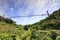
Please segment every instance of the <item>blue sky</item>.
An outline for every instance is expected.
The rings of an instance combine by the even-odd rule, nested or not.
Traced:
[[[27,16],[32,15],[37,15],[46,14],[47,9],[48,10],[50,14],[54,11],[59,9],[60,7],[60,0],[0,0],[0,15],[3,16],[1,15],[5,14],[5,17],[20,16],[25,16],[23,15]],[[15,18],[11,18],[15,21],[16,21],[17,24],[24,24],[22,25],[28,24],[32,24],[41,20],[42,19],[46,18],[48,16],[39,16],[37,17],[25,17]]]

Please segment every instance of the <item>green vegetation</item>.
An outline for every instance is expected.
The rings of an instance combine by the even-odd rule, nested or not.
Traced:
[[[34,24],[30,25],[17,25],[13,20],[6,18],[4,18],[0,16],[0,40],[60,40],[60,9],[54,12],[48,17],[47,18],[40,21]]]
[[[59,30],[60,28],[60,9],[54,12],[48,17],[46,19],[42,20],[41,21],[36,23],[31,26],[32,27],[35,29],[40,30],[54,30],[52,29],[56,30],[54,29]]]

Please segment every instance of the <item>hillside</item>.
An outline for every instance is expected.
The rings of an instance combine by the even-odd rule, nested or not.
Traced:
[[[11,24],[6,24],[8,23],[2,22],[0,20],[0,33],[12,33],[16,30],[17,30],[16,26]]]
[[[4,18],[0,16],[0,40],[60,40],[60,10],[57,10],[55,11],[48,17],[47,18],[40,21],[34,24],[30,25],[24,25],[26,26],[22,25],[17,25],[12,19]]]
[[[31,26],[36,29],[39,30],[52,30],[50,29],[54,30],[53,29],[59,30],[60,28],[60,9],[55,11],[50,15],[50,16],[45,19],[41,20],[38,22],[32,25]]]
[[[4,18],[3,21],[1,15],[0,17],[0,40],[16,40],[18,38],[15,36],[22,35],[20,34],[24,33],[23,26],[21,25],[14,24],[16,23],[11,19]]]

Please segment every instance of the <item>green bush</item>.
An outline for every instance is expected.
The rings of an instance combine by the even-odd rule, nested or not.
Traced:
[[[60,40],[60,36],[58,36],[57,35],[56,40]]]
[[[4,18],[4,20],[6,23],[15,24],[15,23],[12,19]]]
[[[16,37],[15,39],[16,35],[14,34],[9,34],[3,33],[5,34],[0,34],[0,40],[16,40]]]
[[[37,40],[51,40],[54,39],[50,37],[52,37],[52,33],[48,31],[39,31],[33,30],[31,34],[31,40],[34,40],[32,39]]]
[[[55,40],[57,36],[56,32],[52,31],[51,30],[51,35],[52,33],[51,38],[54,40]]]
[[[53,39],[49,37],[45,37],[41,40],[51,40]]]

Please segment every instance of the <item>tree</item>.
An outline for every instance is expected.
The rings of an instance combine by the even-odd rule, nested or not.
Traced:
[[[6,23],[15,24],[15,23],[12,19],[4,18],[4,20]]]
[[[26,30],[27,31],[29,27],[30,26],[26,25],[24,26],[24,30]]]

